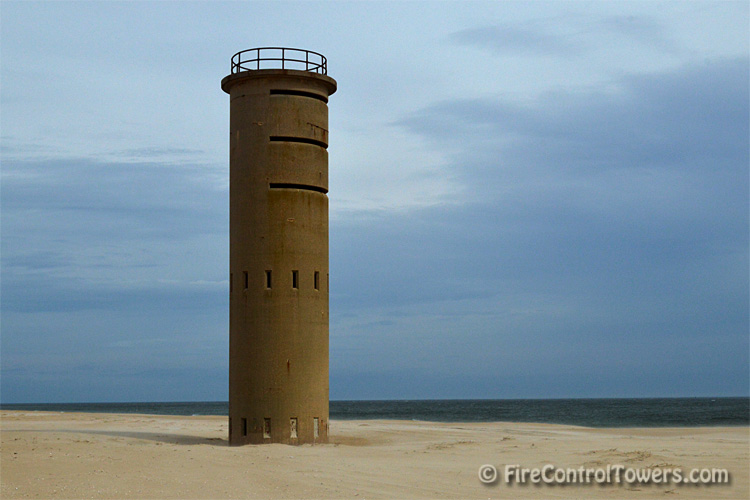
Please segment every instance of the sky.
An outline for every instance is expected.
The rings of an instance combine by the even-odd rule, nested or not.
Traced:
[[[262,46],[299,47],[323,53],[339,89],[330,99],[330,399],[385,399],[747,396],[750,392],[749,11],[748,2],[565,1],[545,2],[20,2],[0,1],[0,400],[5,402],[227,401],[228,394],[228,192],[229,98],[219,87],[235,51]]]

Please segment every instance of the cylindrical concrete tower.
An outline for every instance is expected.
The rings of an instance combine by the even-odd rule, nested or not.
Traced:
[[[336,81],[327,76],[327,59],[316,52],[286,48],[258,48],[239,52],[232,57],[231,74],[223,79],[220,87],[230,95],[230,288],[229,441],[231,445],[255,443],[311,443],[327,441],[329,409],[329,306],[328,179],[328,97],[336,91]]]

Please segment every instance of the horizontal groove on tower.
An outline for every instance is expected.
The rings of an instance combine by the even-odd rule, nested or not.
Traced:
[[[315,99],[323,102],[327,104],[329,100],[324,96],[311,92],[301,91],[297,90],[277,89],[271,89],[270,92],[271,95],[288,95],[306,97]]]
[[[272,142],[292,142],[310,144],[319,146],[327,150],[328,145],[325,142],[314,139],[301,137],[281,136],[272,136],[268,139]]]
[[[269,185],[270,189],[297,189],[308,190],[318,192],[323,194],[327,194],[328,190],[321,187],[303,184],[289,183],[270,183]]]

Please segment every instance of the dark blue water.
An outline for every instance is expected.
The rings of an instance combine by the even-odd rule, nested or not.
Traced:
[[[391,419],[448,422],[528,422],[566,424],[593,427],[640,427],[745,426],[750,425],[750,398],[651,398],[647,399],[566,399],[520,400],[458,400],[330,401],[330,418],[336,420],[371,419]],[[151,403],[78,403],[56,404],[2,404],[0,409],[81,412],[159,414],[166,415],[228,415],[228,402],[155,402]]]

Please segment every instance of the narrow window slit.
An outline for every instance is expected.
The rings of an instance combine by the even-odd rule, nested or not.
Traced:
[[[297,289],[299,288],[299,274],[298,270],[293,270],[292,273],[292,288]]]
[[[314,274],[314,288],[315,290],[319,290],[319,279],[320,273],[317,271],[315,271]]]
[[[323,102],[328,104],[328,99],[324,96],[310,92],[294,90],[280,89],[271,89],[270,92],[271,95],[288,95],[306,97],[312,98]]]
[[[271,438],[271,419],[269,418],[264,418],[263,435],[264,438]]]
[[[288,142],[301,143],[315,145],[319,146],[327,150],[328,144],[322,141],[310,138],[303,137],[283,136],[270,136],[269,139],[272,142]]]
[[[241,420],[242,426],[242,436],[247,436],[247,420],[246,418],[242,418]]]
[[[243,271],[244,281],[244,289],[247,290],[249,286],[249,280],[248,273],[247,271]]]
[[[272,271],[270,270],[266,270],[265,273],[266,288],[271,290],[272,286]]]
[[[310,185],[303,184],[289,183],[270,183],[269,186],[270,189],[293,189],[308,190],[318,192],[323,194],[327,194],[328,190],[322,187]]]

